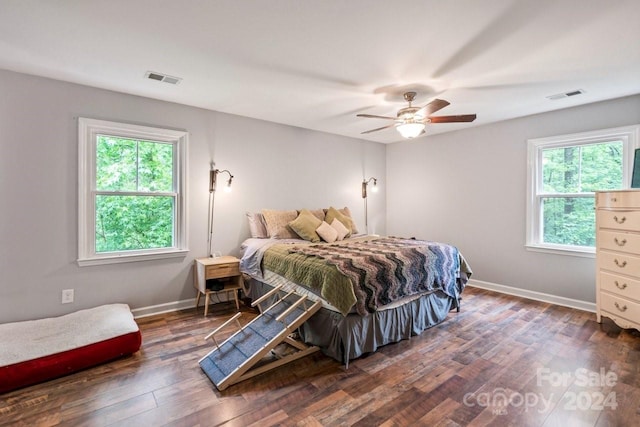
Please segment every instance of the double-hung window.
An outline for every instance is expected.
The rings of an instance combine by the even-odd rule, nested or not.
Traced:
[[[187,250],[186,207],[186,164],[187,132],[83,118],[79,118],[79,266],[183,256]]]
[[[595,191],[629,189],[634,152],[638,145],[639,125],[570,135],[528,140],[527,236],[527,249],[585,256],[592,256],[595,251]]]

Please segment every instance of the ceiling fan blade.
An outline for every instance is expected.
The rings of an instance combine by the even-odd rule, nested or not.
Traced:
[[[439,99],[435,99],[419,109],[414,115],[418,116],[426,117],[451,104],[447,101]]]
[[[366,134],[382,130],[396,126],[396,124],[395,123],[386,126],[374,129],[362,132],[360,133],[362,134]]]
[[[442,123],[465,122],[473,122],[476,118],[476,114],[468,114],[466,115],[460,115],[442,116],[430,117],[429,119],[431,123]]]
[[[365,114],[357,114],[357,117],[374,118],[384,119],[393,120],[397,120],[397,117],[381,116],[377,115]]]

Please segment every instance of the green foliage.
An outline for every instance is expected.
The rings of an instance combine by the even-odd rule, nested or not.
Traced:
[[[96,189],[100,191],[173,192],[173,144],[144,141],[138,141],[101,135],[97,137],[96,156]]]
[[[623,188],[622,175],[623,146],[620,140],[606,143],[546,149],[542,151],[543,170],[542,168],[543,191],[548,194],[567,194],[565,197],[542,197],[543,227],[543,242],[583,246],[595,246],[595,222],[594,197],[589,194],[597,191]],[[568,194],[580,194],[587,193],[589,197],[569,196]]]
[[[543,198],[543,216],[544,220],[543,229],[543,242],[548,243],[583,246],[595,246],[595,221],[594,198],[589,197],[587,198]]]
[[[616,140],[615,142],[548,149],[543,150],[542,156],[543,166],[543,191],[547,193],[577,193],[616,189],[622,188],[622,142]]]
[[[96,237],[96,253],[169,247],[173,246],[174,226],[174,196],[159,193],[172,193],[174,188],[173,170],[174,158],[172,144],[148,141],[142,141],[102,135],[97,137],[96,152]]]

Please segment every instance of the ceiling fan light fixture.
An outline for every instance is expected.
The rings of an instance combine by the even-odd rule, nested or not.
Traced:
[[[417,137],[425,133],[426,124],[437,123],[456,123],[471,122],[476,119],[476,114],[441,116],[433,116],[434,113],[449,105],[449,102],[441,99],[435,99],[422,107],[413,107],[412,103],[416,94],[415,92],[407,92],[403,95],[405,99],[410,105],[397,111],[396,117],[367,114],[357,114],[357,117],[373,118],[378,119],[390,120],[396,122],[385,126],[361,132],[361,134],[367,134],[395,127],[403,138],[412,139]]]
[[[401,136],[405,138],[410,139],[414,138],[418,136],[424,131],[425,127],[425,123],[419,122],[406,122],[397,126],[396,128],[401,135]]]

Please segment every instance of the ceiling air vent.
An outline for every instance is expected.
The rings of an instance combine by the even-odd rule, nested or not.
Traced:
[[[579,95],[585,93],[585,91],[581,89],[571,91],[567,92],[548,96],[545,98],[552,100],[556,100],[560,99],[574,96]]]
[[[171,84],[178,84],[183,79],[176,77],[174,77],[166,75],[160,73],[152,72],[148,71],[145,75],[146,78]]]

